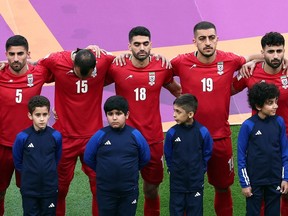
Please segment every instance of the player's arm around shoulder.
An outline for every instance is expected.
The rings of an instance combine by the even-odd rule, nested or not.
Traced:
[[[170,93],[176,97],[179,97],[181,95],[182,91],[182,89],[180,83],[178,83],[174,78],[171,83],[169,83],[164,86]]]

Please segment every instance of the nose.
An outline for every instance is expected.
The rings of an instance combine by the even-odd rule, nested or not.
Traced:
[[[144,45],[142,43],[140,46],[140,50],[144,50]]]
[[[114,113],[112,117],[114,121],[115,120],[117,119],[117,115],[115,114]]]
[[[176,113],[174,111],[173,113],[173,117],[175,118],[176,117]]]
[[[211,43],[211,42],[208,36],[205,41],[206,46],[207,45],[210,45]]]
[[[14,56],[14,61],[19,61],[18,55],[16,53]]]

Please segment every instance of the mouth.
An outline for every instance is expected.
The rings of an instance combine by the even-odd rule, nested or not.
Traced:
[[[205,51],[210,51],[214,49],[210,47],[209,47],[204,48]]]
[[[12,63],[12,66],[15,67],[20,67],[22,65],[19,63]]]
[[[110,124],[112,125],[110,126],[114,127],[118,127],[119,125],[119,124],[115,122]]]
[[[276,60],[271,61],[271,63],[275,65],[276,65],[280,63],[280,61]]]
[[[145,52],[140,52],[139,51],[138,56],[146,56],[148,54]]]

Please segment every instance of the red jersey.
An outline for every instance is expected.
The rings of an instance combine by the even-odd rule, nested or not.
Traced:
[[[179,55],[171,61],[173,67],[174,75],[179,76],[182,89],[182,93],[190,93],[196,96],[199,102],[198,108],[195,117],[199,122],[206,126],[214,139],[229,137],[231,133],[228,121],[231,89],[231,84],[234,72],[240,68],[246,62],[245,58],[234,54],[217,50],[216,53],[216,59],[210,64],[201,63],[197,58],[197,52]]]
[[[58,118],[53,126],[56,130],[60,131],[63,136],[74,138],[89,138],[98,130],[103,127],[101,107],[103,88],[106,74],[106,72],[115,57],[111,55],[101,55],[101,58],[97,59],[96,69],[88,79],[81,79],[73,73],[74,63],[71,57],[72,51],[64,51],[51,54],[39,62],[39,64],[45,67],[54,74],[55,80],[55,108]]]
[[[31,120],[28,117],[28,103],[30,98],[41,93],[42,85],[46,82],[52,81],[47,71],[43,68],[39,66],[28,65],[29,69],[25,74],[20,75],[16,75],[12,74],[9,68],[8,63],[0,72],[0,136],[0,144],[5,146],[12,147],[17,134],[32,124]]]
[[[280,94],[278,101],[279,106],[276,112],[278,115],[282,116],[285,122],[286,128],[286,134],[288,134],[288,84],[288,80],[286,74],[287,73],[282,70],[280,71],[276,74],[269,74],[264,71],[263,67],[263,63],[258,63],[255,68],[251,77],[247,78],[243,78],[240,76],[235,77],[233,80],[233,85],[234,89],[238,92],[243,90],[245,87],[251,88],[255,83],[264,81],[268,83],[272,83],[274,84],[279,88]],[[257,111],[253,111],[254,114]]]
[[[121,67],[114,64],[112,64],[108,72],[107,83],[115,82],[116,94],[124,97],[128,100],[130,113],[127,124],[137,128],[144,136],[149,144],[162,142],[164,138],[162,128],[160,112],[160,95],[161,87],[173,82],[172,71],[161,67],[161,61],[157,61],[153,57],[149,64],[143,68],[138,68],[133,66],[132,62],[128,60],[126,65]]]

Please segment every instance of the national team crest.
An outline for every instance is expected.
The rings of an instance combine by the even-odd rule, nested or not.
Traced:
[[[217,65],[217,72],[220,76],[221,75],[224,73],[224,63],[222,62],[218,62]]]
[[[156,77],[155,72],[149,72],[149,85],[152,86],[155,84]]]
[[[288,82],[286,74],[285,76],[282,76],[280,77],[283,89],[287,89],[288,87]]]
[[[34,81],[33,74],[28,74],[27,77],[27,86],[31,87],[35,85],[33,83]]]

